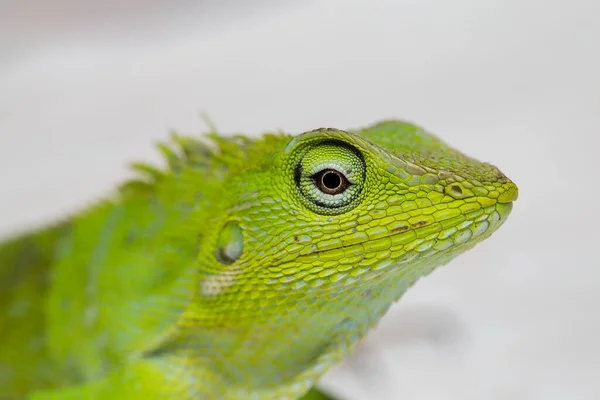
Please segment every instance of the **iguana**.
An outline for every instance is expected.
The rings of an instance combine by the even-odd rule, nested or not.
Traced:
[[[0,399],[269,399],[328,398],[313,387],[324,373],[350,353],[364,335],[414,282],[488,237],[506,221],[518,193],[517,186],[495,167],[463,155],[417,125],[390,119],[359,130],[316,129],[294,137],[280,132],[252,139],[242,135],[226,136],[213,132],[200,139],[177,134],[159,146],[168,166],[133,164],[138,176],[104,199],[52,225],[7,239],[0,246]]]

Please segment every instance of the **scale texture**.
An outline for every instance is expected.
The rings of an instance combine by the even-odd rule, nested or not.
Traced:
[[[394,302],[420,278],[487,238],[505,222],[519,193],[516,185],[495,167],[462,154],[418,126],[403,121],[384,121],[359,130],[318,129],[293,137],[284,133],[268,133],[257,139],[211,133],[200,139],[174,134],[169,142],[158,145],[168,164],[164,167],[135,163],[136,177],[96,204],[47,227],[4,240],[0,245],[0,399],[269,399],[328,399],[313,387],[322,375],[345,357]]]

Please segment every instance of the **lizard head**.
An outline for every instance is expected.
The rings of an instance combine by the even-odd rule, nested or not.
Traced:
[[[270,155],[264,158],[261,170],[239,175],[230,182],[226,217],[220,220],[213,236],[201,252],[201,263],[212,266],[203,270],[199,295],[200,302],[215,311],[211,323],[215,326],[226,326],[226,332],[238,331],[248,342],[248,368],[265,369],[264,360],[285,359],[277,367],[308,365],[323,354],[343,354],[330,349],[337,334],[343,334],[352,343],[380,318],[390,305],[421,277],[490,236],[507,218],[517,197],[517,187],[494,166],[467,157],[415,125],[397,121],[386,121],[356,132],[349,132],[333,129],[317,129],[286,140]],[[263,358],[260,365],[253,356],[258,348]],[[244,357],[240,345],[236,357]]]

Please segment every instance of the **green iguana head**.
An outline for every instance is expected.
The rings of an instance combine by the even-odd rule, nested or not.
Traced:
[[[282,137],[268,154],[258,154],[244,165],[224,176],[225,185],[214,204],[215,216],[206,228],[210,233],[200,242],[198,286],[195,306],[189,310],[182,324],[194,331],[200,325],[212,333],[201,334],[203,342],[209,341],[215,355],[224,360],[235,359],[235,363],[222,362],[221,372],[232,381],[257,385],[280,384],[282,379],[300,381],[297,376],[305,376],[306,386],[327,367],[341,358],[347,351],[415,281],[491,235],[507,218],[517,197],[517,187],[494,166],[467,157],[418,127],[404,122],[387,121],[353,133],[332,129],[316,129],[293,138]]]
[[[175,135],[172,143],[159,145],[169,164],[167,171],[143,163],[134,165],[144,178],[127,182],[115,196],[72,216],[65,223],[0,243],[0,262],[6,282],[0,294],[0,325],[6,321],[0,346],[0,393],[19,398],[34,391],[33,397],[41,399],[293,399],[303,395],[329,367],[341,360],[404,292],[420,278],[491,235],[508,218],[518,188],[495,167],[466,157],[415,125],[389,120],[354,133],[322,128],[293,137],[282,134],[267,134],[255,141],[244,136],[224,137],[212,134],[212,143]]]

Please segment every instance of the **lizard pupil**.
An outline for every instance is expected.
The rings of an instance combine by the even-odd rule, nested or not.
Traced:
[[[323,184],[327,189],[332,190],[336,190],[341,184],[341,179],[339,175],[333,172],[328,172],[323,175],[323,176],[322,180]]]
[[[345,176],[341,173],[335,170],[331,169],[327,169],[316,174],[315,178],[315,182],[318,188],[324,193],[333,195],[342,193],[348,187],[349,183]]]

